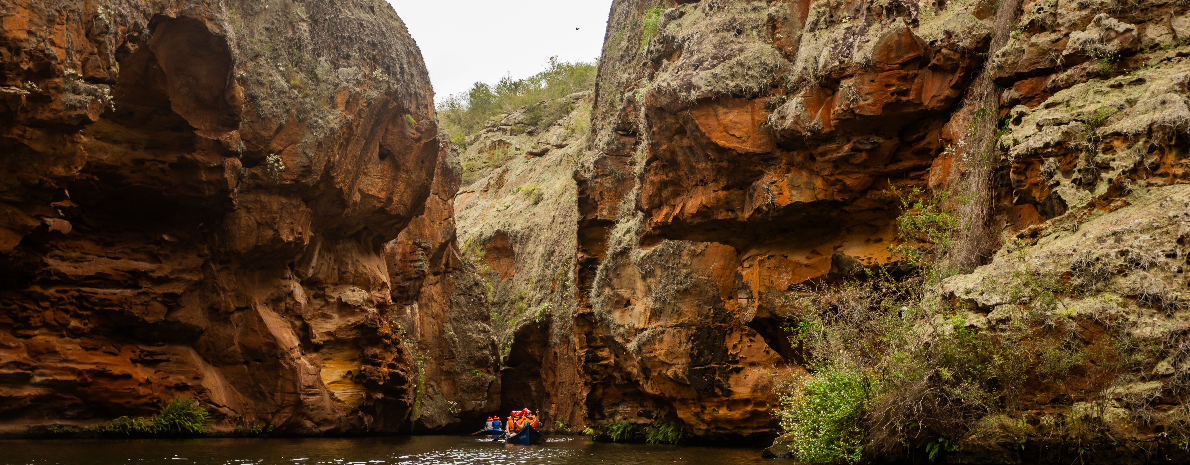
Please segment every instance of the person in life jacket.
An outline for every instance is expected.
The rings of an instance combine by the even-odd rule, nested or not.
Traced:
[[[502,430],[501,420],[498,416],[494,416],[493,418],[492,416],[492,425],[491,429],[492,431],[496,431],[498,432]]]
[[[514,411],[510,413],[507,427],[509,434],[513,434],[517,433],[521,428],[520,419],[521,411]]]
[[[526,408],[527,409],[522,410],[522,418],[524,418],[526,424],[531,425],[535,429],[540,429],[541,425],[536,416],[532,412],[532,411]]]
[[[486,421],[484,431],[492,431],[493,429],[493,417],[489,416]]]
[[[518,429],[524,429],[524,427],[531,424],[531,420],[527,409],[520,410],[520,416],[518,422]]]

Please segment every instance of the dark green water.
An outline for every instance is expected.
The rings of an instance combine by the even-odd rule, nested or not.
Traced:
[[[447,436],[417,436],[409,437],[334,439],[210,439],[188,440],[0,440],[0,465],[51,464],[73,465],[164,464],[238,465],[259,464],[311,465],[316,464],[347,465],[422,464],[487,465],[523,464],[613,464],[640,465],[677,463],[727,465],[773,463],[760,457],[760,449],[658,446],[596,443],[584,437],[550,437],[545,445],[528,447],[510,446],[469,437]]]

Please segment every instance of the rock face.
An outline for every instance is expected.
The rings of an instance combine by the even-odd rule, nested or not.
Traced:
[[[582,92],[548,104],[572,109],[569,115],[545,127],[530,125],[526,115],[535,109],[530,107],[507,115],[467,141],[463,157],[467,180],[456,197],[456,217],[465,260],[473,265],[490,304],[492,325],[500,345],[495,358],[501,360],[501,412],[528,407],[538,413],[548,430],[560,430],[586,423],[586,410],[582,401],[586,388],[580,375],[581,360],[577,357],[574,316],[577,289],[574,277],[579,222],[576,204],[577,186],[572,176],[584,152],[591,113],[591,95]]]
[[[897,211],[887,188],[927,184],[932,176],[944,181],[950,173],[941,158],[948,120],[980,64],[989,42],[989,9],[975,2],[948,2],[944,5],[761,1],[659,3],[646,1],[618,1],[614,3],[599,83],[591,154],[578,174],[581,220],[579,281],[586,290],[581,313],[591,418],[640,421],[661,416],[677,418],[699,436],[765,435],[776,429],[768,408],[776,403],[771,383],[777,370],[798,369],[781,326],[784,296],[797,285],[816,279],[845,277],[861,266],[889,263]]]
[[[1066,215],[1081,219],[1094,212],[1126,207],[1129,193],[1139,188],[1173,184],[1188,179],[1185,140],[1190,121],[1187,93],[1189,64],[1185,59],[1184,47],[1190,40],[1186,8],[1160,2],[1143,2],[1126,15],[1102,11],[1093,5],[1070,5],[1053,2],[1034,2],[1025,6],[1012,40],[995,56],[995,80],[1005,90],[1001,97],[1008,119],[1002,145],[1008,165],[1005,175],[1012,191],[1003,199],[1014,229],[1022,229]]]
[[[94,423],[120,415],[151,413],[172,396],[193,396],[212,408],[222,427],[271,424],[290,432],[394,431],[405,427],[422,394],[418,366],[401,331],[418,317],[400,313],[407,304],[454,287],[439,276],[451,266],[453,244],[448,212],[454,174],[439,141],[431,88],[420,53],[400,19],[385,2],[238,1],[181,3],[162,1],[36,2],[0,1],[0,96],[0,302],[0,418],[6,431],[37,423]],[[403,287],[395,287],[385,260],[429,252],[427,283],[418,298],[407,269],[394,271]],[[395,247],[403,252],[385,255],[386,247],[417,215],[423,215]]]
[[[1064,383],[1026,383],[1015,406],[1035,442],[1072,440],[1041,427],[1079,418],[1138,444],[1185,427],[1187,284],[1190,106],[1190,6],[1180,2],[1058,1],[614,0],[595,91],[548,104],[574,110],[549,128],[529,125],[532,106],[504,116],[457,148],[441,145],[430,86],[418,51],[394,12],[382,1],[194,3],[125,0],[76,4],[9,1],[0,5],[0,279],[0,429],[49,422],[88,424],[127,414],[150,413],[171,396],[194,396],[215,409],[224,427],[271,423],[290,432],[441,431],[498,411],[526,407],[542,412],[548,428],[667,421],[705,439],[773,436],[777,381],[807,363],[788,341],[798,286],[858,277],[864,269],[903,270],[890,248],[897,244],[898,191],[970,192],[991,235],[965,271],[932,291],[964,310],[967,326],[998,332],[1032,314],[1030,348],[1071,349]],[[1022,455],[1015,419],[989,417],[951,463],[1046,461]],[[1145,348],[1140,359],[1120,365],[1119,341]],[[788,440],[770,453],[792,455]]]
[[[1187,6],[1164,2],[1142,2],[1123,7],[1111,2],[996,2],[686,1],[620,0],[614,2],[596,92],[590,149],[576,174],[579,207],[578,282],[581,290],[575,324],[590,420],[644,422],[659,418],[680,420],[694,434],[715,437],[772,433],[776,428],[768,410],[776,404],[771,384],[778,372],[801,369],[781,327],[793,316],[784,298],[801,284],[847,278],[866,266],[898,266],[888,247],[896,243],[895,217],[901,213],[890,188],[960,189],[974,173],[989,173],[993,236],[1023,233],[1034,240],[1112,210],[1127,208],[1143,188],[1186,181],[1186,27]],[[965,145],[985,122],[996,139],[991,151]],[[1163,289],[1186,285],[1164,275]],[[1149,218],[1156,211],[1137,209],[1136,218]]]
[[[461,171],[457,155],[447,152],[440,157],[431,194],[423,214],[412,221],[396,240],[387,245],[385,254],[392,283],[392,298],[395,308],[390,314],[397,323],[403,344],[415,366],[413,409],[409,419],[415,431],[440,431],[445,428],[461,427],[460,432],[471,433],[501,403],[501,377],[496,337],[491,327],[487,292],[472,264],[463,260],[457,246],[454,197],[459,188]]]

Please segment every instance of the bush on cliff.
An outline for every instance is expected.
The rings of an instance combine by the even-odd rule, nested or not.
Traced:
[[[570,113],[574,108],[560,98],[576,93],[592,90],[595,80],[596,64],[581,62],[562,62],[553,56],[546,70],[528,78],[516,80],[509,76],[503,78],[494,85],[478,82],[467,92],[450,96],[436,106],[440,122],[455,144],[464,145],[466,137],[479,132],[496,116],[528,106],[526,113],[526,124],[539,127],[547,127]]]
[[[856,463],[861,459],[867,439],[862,423],[865,408],[871,397],[871,381],[863,371],[852,367],[832,366],[819,371],[815,376],[799,382],[794,390],[781,396],[782,408],[777,411],[783,428],[791,438],[798,458],[809,463]]]
[[[931,289],[946,275],[936,265],[938,248],[946,245],[956,224],[939,204],[940,197],[931,197],[918,190],[895,192],[905,212],[898,220],[902,241],[916,247],[899,246],[894,251],[917,270],[908,276],[895,276],[883,269],[866,270],[862,277],[837,283],[803,287],[788,296],[784,304],[792,307],[799,320],[786,328],[797,349],[815,373],[809,381],[799,380],[781,395],[782,405],[777,414],[800,459],[813,463],[855,463],[865,455],[893,455],[925,447],[939,439],[963,437],[973,423],[986,414],[997,398],[1019,392],[1025,362],[1013,349],[1020,340],[978,331],[967,326],[965,314],[933,296]]]
[[[1145,300],[1139,284],[1153,282],[1143,262],[1157,263],[1159,256],[1110,253],[1113,263],[1081,257],[1069,258],[1069,272],[1044,261],[1057,259],[1029,252],[1039,246],[1018,238],[1009,241],[993,263],[981,270],[982,278],[958,276],[941,283],[950,274],[938,249],[958,227],[931,199],[902,200],[903,216],[899,221],[903,241],[919,248],[898,252],[916,271],[895,275],[888,269],[857,270],[861,276],[839,282],[799,288],[781,302],[793,320],[785,327],[796,351],[813,373],[813,381],[798,384],[781,394],[784,406],[779,413],[787,437],[804,461],[825,463],[917,457],[937,457],[972,448],[1024,448],[1027,443],[1079,456],[1120,443],[1119,438],[1148,434],[1161,426],[1174,445],[1190,442],[1190,423],[1184,407],[1161,412],[1158,402],[1165,393],[1183,395],[1190,381],[1161,360],[1186,360],[1184,329],[1159,333],[1161,315],[1170,315],[1163,301]],[[1115,288],[1136,293],[1136,304],[1148,309],[1147,318],[1129,318],[1121,296],[1104,291],[1117,271],[1133,272],[1139,282],[1116,278]],[[971,286],[1002,299],[999,305],[984,307],[943,290]],[[828,391],[858,380],[868,381],[868,396],[841,397]],[[920,191],[905,191],[901,195],[924,196]]]

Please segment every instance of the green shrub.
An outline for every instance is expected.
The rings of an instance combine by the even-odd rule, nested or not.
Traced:
[[[866,374],[857,369],[832,366],[821,370],[790,393],[782,395],[782,407],[778,412],[783,429],[792,436],[793,446],[800,460],[818,464],[857,463],[862,456],[867,439],[867,434],[861,422],[871,397],[871,382]]]
[[[126,416],[122,416],[101,425],[90,428],[90,431],[103,434],[125,436],[140,436],[153,434],[154,430],[150,419],[138,418],[133,418]]]
[[[686,434],[679,424],[673,423],[660,419],[654,421],[647,429],[645,436],[646,442],[652,444],[679,444],[686,438]]]
[[[515,189],[514,192],[523,194],[531,204],[536,205],[540,203],[543,199],[543,195],[538,186],[535,184],[533,185],[523,186]]]
[[[933,463],[938,457],[939,452],[954,452],[958,451],[958,447],[956,443],[946,438],[939,438],[926,444],[926,450],[928,455],[928,459]]]
[[[266,159],[266,169],[275,177],[277,177],[286,170],[286,166],[280,156],[274,153],[267,156]]]
[[[949,199],[945,192],[932,195],[927,194],[921,188],[915,187],[905,191],[890,190],[897,197],[901,205],[902,214],[897,219],[899,239],[942,246],[950,245],[952,231],[958,224],[957,218],[950,212],[943,208],[944,203]]]
[[[473,158],[468,158],[461,161],[461,166],[463,171],[462,180],[465,182],[469,182],[474,179],[482,168],[481,163],[477,160]]]
[[[525,125],[542,128],[547,128],[551,126],[559,120],[570,114],[575,108],[575,102],[564,99],[551,99],[529,106],[525,113]]]
[[[53,424],[48,426],[45,431],[51,435],[75,435],[83,431],[78,428],[73,426],[66,426],[57,424]]]
[[[584,101],[579,104],[578,111],[572,119],[567,124],[565,130],[567,136],[573,136],[577,134],[585,134],[590,130],[592,105],[589,101]]]
[[[596,64],[581,62],[572,63],[558,61],[557,57],[552,57],[546,70],[528,78],[516,80],[510,77],[503,78],[494,85],[478,82],[467,92],[451,96],[438,103],[437,110],[441,124],[453,140],[479,132],[496,116],[527,106],[534,106],[526,111],[530,125],[547,127],[573,110],[570,103],[554,101],[572,94],[593,89],[595,80]]]
[[[209,433],[207,426],[211,421],[209,413],[195,400],[188,398],[175,398],[167,403],[158,414],[148,418],[133,418],[125,416],[117,418],[101,425],[89,428],[88,431],[105,435],[124,436],[132,437],[139,436],[197,436]]]
[[[650,40],[658,31],[660,21],[666,10],[664,7],[653,7],[646,11],[642,20],[642,32],[641,47],[642,51],[646,49]]]
[[[1101,77],[1106,79],[1112,77],[1116,72],[1116,64],[1119,58],[1117,55],[1110,53],[1105,53],[1098,56],[1096,70]]]
[[[488,152],[487,156],[486,165],[489,168],[497,168],[504,165],[516,152],[512,147],[499,147]]]
[[[950,202],[949,194],[943,191],[929,194],[917,186],[904,191],[890,188],[888,192],[899,200],[902,213],[897,219],[899,245],[891,248],[895,255],[902,257],[910,264],[922,271],[922,275],[928,284],[934,284],[949,276],[952,271],[936,265],[940,256],[953,247],[956,228],[960,225],[959,217],[946,208]]]
[[[642,435],[640,429],[634,424],[626,422],[612,422],[607,425],[605,429],[607,436],[614,442],[630,442],[639,441]]]
[[[235,433],[240,436],[253,437],[259,437],[266,436],[274,431],[275,427],[272,425],[252,425],[248,426],[236,426]]]
[[[468,146],[466,134],[461,134],[459,135],[455,135],[450,139],[451,144],[459,148],[460,151],[466,151]]]
[[[175,398],[168,403],[158,414],[150,419],[156,434],[175,436],[180,435],[196,435],[205,434],[209,431],[206,426],[211,420],[208,411],[200,405],[195,400],[187,398]]]
[[[1106,123],[1107,119],[1119,111],[1114,107],[1108,106],[1104,106],[1099,108],[1092,114],[1084,118],[1085,125],[1092,129],[1097,129],[1101,127]]]

